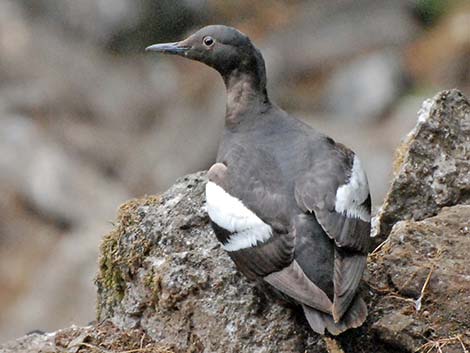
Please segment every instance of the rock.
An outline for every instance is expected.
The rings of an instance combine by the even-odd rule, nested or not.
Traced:
[[[234,265],[220,247],[211,231],[204,208],[204,174],[200,173],[182,179],[160,197],[132,201],[121,208],[116,229],[107,236],[103,243],[98,278],[98,319],[109,319],[121,328],[143,328],[151,337],[176,349],[219,352],[243,351],[319,352],[324,350],[323,341],[309,330],[297,309],[278,300],[257,284],[250,283],[234,269]],[[364,326],[357,330],[352,330],[338,339],[347,353],[363,349],[379,352],[414,352],[427,343],[426,338],[434,342],[458,343],[455,336],[467,341],[466,332],[470,316],[462,307],[468,307],[468,277],[465,272],[464,258],[470,244],[468,219],[470,207],[464,205],[444,209],[435,207],[436,217],[430,218],[424,213],[422,221],[409,220],[396,224],[387,244],[371,256],[367,278],[369,317]],[[427,129],[432,131],[434,144],[427,143],[425,152],[416,147],[418,138],[407,144],[410,148],[402,168],[409,163],[409,174],[420,173],[423,166],[416,163],[414,172],[409,161],[417,150],[429,158],[432,152],[439,157],[430,160],[463,159],[448,145],[465,141],[467,137],[465,120],[467,105],[459,92],[451,91],[438,95],[428,117],[421,119],[411,136],[421,137]],[[460,171],[433,175],[444,185],[470,185],[463,179],[459,179]],[[420,196],[428,200],[435,200],[436,188],[423,188]],[[447,142],[442,138],[441,133],[453,138]],[[449,304],[449,297],[458,298],[455,302]],[[399,174],[392,185],[401,181]],[[466,200],[456,197],[455,203]],[[459,167],[467,168],[466,164],[458,163]]]
[[[0,279],[2,286],[0,293],[0,340],[15,337],[37,327],[44,329],[56,329],[72,322],[85,323],[94,317],[93,305],[95,294],[93,281],[100,237],[109,227],[107,221],[112,218],[118,204],[129,197],[122,184],[105,178],[101,172],[62,147],[34,121],[23,116],[3,113],[1,118],[0,141],[0,248],[1,264]]]
[[[233,264],[221,249],[210,229],[204,209],[204,174],[200,173],[183,178],[162,196],[132,201],[121,208],[116,229],[106,237],[103,243],[98,279],[98,319],[109,319],[121,328],[142,328],[154,339],[178,350],[197,349],[202,352],[255,352],[324,352],[323,342],[311,332],[297,309],[279,301],[256,285],[249,282],[235,270]],[[469,216],[470,206],[457,206],[443,210],[438,216],[419,222],[408,221],[397,224],[390,237],[389,244],[371,256],[369,266],[368,285],[369,318],[362,328],[350,331],[339,338],[346,352],[369,347],[376,352],[413,352],[427,342],[423,337],[436,340],[462,335],[462,339],[466,340],[465,329],[470,323],[470,317],[463,307],[469,307],[467,296],[470,283],[466,271],[464,254],[470,250]],[[420,310],[416,311],[415,306],[433,263],[435,267],[422,296]],[[457,298],[450,304],[448,297]]]
[[[17,319],[17,315],[6,315],[8,311],[20,302],[19,298],[29,287],[29,283],[36,281],[36,271],[51,255],[61,234],[60,230],[52,224],[39,217],[23,206],[20,198],[11,184],[0,183],[0,283],[2,283],[0,294],[0,342],[19,336],[30,330],[30,326],[25,330],[17,330],[16,320],[12,324],[11,317]]]
[[[42,352],[55,353],[89,353],[102,352],[117,353],[121,352],[162,353],[177,353],[154,341],[141,329],[129,330],[121,330],[108,321],[102,323],[81,327],[75,325],[52,333],[44,333],[38,332],[30,334],[14,341],[8,342],[0,346],[0,353],[38,353]]]
[[[250,352],[325,353],[325,341],[311,331],[299,308],[280,300],[260,284],[248,282],[234,267],[233,263],[221,248],[211,230],[204,206],[205,173],[201,172],[181,179],[164,194],[130,201],[121,207],[115,229],[104,237],[96,282],[98,287],[98,321],[104,323],[82,328],[72,328],[45,335],[28,336],[0,347],[2,353],[26,352],[57,351],[84,346],[80,351],[87,352],[97,346],[113,353],[135,348],[136,336],[145,344],[166,347],[168,352]],[[362,351],[384,353],[400,352],[409,353],[444,345],[451,352],[469,344],[470,308],[468,294],[470,287],[466,256],[470,250],[470,204],[443,208],[437,216],[420,221],[402,221],[394,226],[387,244],[370,256],[364,290],[369,309],[368,319],[361,328],[349,331],[337,338],[345,353]],[[110,346],[117,333],[125,333],[126,340],[117,339],[128,348]]]
[[[420,221],[406,220],[395,224],[386,243],[379,252],[372,255],[369,264],[370,275],[368,278],[370,287],[377,289],[382,293],[375,305],[374,312],[380,311],[380,318],[371,324],[371,328],[384,341],[391,345],[401,347],[407,351],[414,352],[428,342],[454,338],[454,344],[459,345],[455,337],[462,337],[470,341],[470,296],[470,276],[468,270],[468,254],[470,250],[470,205],[460,205],[442,209],[437,216]]]
[[[0,51],[2,54],[2,67],[0,67],[0,73],[3,74],[5,61],[8,61],[19,54],[26,49],[27,43],[29,39],[29,35],[26,20],[22,15],[20,6],[15,1],[5,0],[0,3]]]
[[[120,182],[105,178],[99,171],[86,162],[65,150],[36,123],[20,115],[4,114],[2,121],[2,128],[0,132],[0,168],[2,172],[0,176],[0,181],[15,186],[16,191],[24,198],[37,213],[60,224],[82,224],[98,222],[111,218],[117,205],[129,197],[128,193]]]
[[[41,263],[36,263],[36,268],[29,268],[28,286],[29,290],[17,295],[14,301],[2,310],[2,317],[14,317],[14,325],[7,321],[0,321],[0,331],[3,339],[17,336],[18,332],[25,333],[35,329],[46,331],[52,331],[71,324],[83,325],[93,320],[95,316],[94,305],[96,294],[93,282],[95,276],[100,238],[99,234],[109,231],[110,225],[96,224],[74,230],[66,233],[65,237],[57,239],[53,242],[49,240],[47,258]],[[45,251],[39,243],[38,250]]]
[[[35,151],[31,154],[33,158],[29,167],[24,172],[28,175],[23,190],[25,197],[38,212],[65,224],[81,224],[110,218],[117,204],[123,202],[128,196],[121,183],[104,178],[94,169],[79,159],[75,158],[61,150],[58,145],[51,143],[37,146]]]
[[[192,109],[188,109],[189,105],[186,98],[179,96],[177,105],[162,115],[159,124],[150,129],[133,145],[129,146],[127,153],[126,163],[123,169],[123,179],[129,181],[134,190],[139,190],[139,186],[145,190],[164,190],[173,184],[174,180],[179,176],[209,167],[215,158],[218,147],[218,138],[209,138],[209,136],[221,136],[223,131],[225,106],[224,90],[222,81],[214,73],[213,77],[217,79],[216,89],[212,88],[201,94],[199,98],[200,104]],[[145,184],[149,184],[147,189],[141,187]]]
[[[208,12],[208,5],[204,2],[188,1],[181,1],[168,3],[164,2],[156,2],[149,0],[140,0],[138,6],[131,0],[85,0],[78,2],[71,0],[37,0],[32,3],[26,0],[19,1],[31,18],[41,18],[55,25],[57,29],[65,33],[72,32],[76,38],[82,38],[97,45],[104,47],[109,47],[116,51],[140,50],[149,37],[158,37],[167,39],[172,34],[180,34],[189,29],[191,25],[207,21],[204,14]]]
[[[376,219],[377,226],[373,233],[377,238],[377,243],[385,240],[394,224],[401,220],[411,219],[416,220],[421,220],[437,214],[442,207],[470,203],[470,136],[470,105],[467,99],[457,90],[439,92],[433,99],[425,101],[420,111],[417,125],[407,137],[397,152],[394,165],[395,175],[383,205]]]
[[[344,65],[334,72],[326,86],[324,100],[328,112],[343,120],[350,120],[363,123],[375,121],[383,115],[397,99],[402,92],[404,87],[404,74],[400,59],[394,52],[378,52],[364,57],[360,57]]]
[[[305,324],[296,323],[296,312],[267,298],[234,269],[234,265],[219,245],[210,227],[204,204],[205,173],[197,173],[181,179],[160,197],[131,201],[121,208],[116,229],[104,238],[101,250],[100,269],[97,279],[98,293],[98,320],[109,319],[124,329],[141,327],[154,339],[181,351],[210,352],[302,352],[310,346],[317,345],[318,337],[314,337]]]
[[[411,15],[408,1],[402,0],[392,3],[385,1],[360,0],[353,3],[349,2],[333,2],[326,0],[311,2],[306,2],[295,21],[289,21],[289,25],[280,32],[273,32],[264,45],[275,49],[281,59],[275,66],[279,69],[273,72],[273,79],[277,79],[279,73],[291,77],[309,74],[359,54],[373,50],[395,47],[410,42],[420,31]],[[383,30],[386,28],[393,28],[394,30]],[[296,55],[292,55],[295,51]]]

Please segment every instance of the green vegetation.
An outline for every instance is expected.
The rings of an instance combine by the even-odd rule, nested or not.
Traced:
[[[98,320],[106,319],[102,315],[105,311],[109,314],[119,301],[123,299],[126,287],[125,283],[131,281],[135,272],[141,265],[141,261],[150,250],[151,242],[148,237],[141,233],[138,224],[142,221],[142,217],[138,210],[142,207],[155,204],[159,202],[160,198],[156,195],[141,199],[134,199],[127,202],[121,206],[118,212],[116,228],[104,237],[100,248],[99,271],[96,280],[96,284],[98,288],[98,293],[97,316]],[[132,245],[130,246],[120,246],[124,243]],[[110,310],[102,310],[106,308]]]
[[[419,18],[426,26],[430,26],[436,23],[439,18],[440,18],[455,4],[456,0],[418,0],[415,9],[416,13]]]

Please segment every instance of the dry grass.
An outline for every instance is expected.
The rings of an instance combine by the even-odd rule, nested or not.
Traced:
[[[111,350],[101,346],[83,342],[78,344],[68,347],[69,350],[73,348],[77,348],[77,352],[80,348],[84,347],[88,348],[92,352],[105,353],[174,353],[173,351],[167,348],[163,347],[143,347],[134,349],[126,350]]]
[[[451,337],[438,339],[436,340],[431,340],[419,347],[416,352],[429,353],[433,352],[444,353],[443,348],[451,344],[454,345],[460,345],[463,353],[469,353],[462,339],[463,335],[459,334]]]
[[[65,329],[58,332],[55,338],[55,344],[56,352],[79,353],[173,353],[175,352],[165,345],[157,343],[141,329],[137,329],[121,330],[108,321],[96,325],[84,328],[77,328]]]

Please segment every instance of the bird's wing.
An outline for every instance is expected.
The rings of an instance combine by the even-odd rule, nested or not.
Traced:
[[[300,303],[316,309],[331,315],[332,303],[324,291],[312,282],[306,275],[295,259],[289,266],[277,272],[274,272],[265,277],[264,280],[271,285],[282,292]]]
[[[294,255],[295,237],[289,226],[289,219],[285,216],[287,207],[286,197],[276,163],[269,154],[259,150],[249,153],[244,146],[233,145],[230,151],[230,155],[226,155],[222,162],[216,164],[208,172],[210,181],[206,187],[206,198],[209,215],[213,223],[213,228],[223,247],[234,261],[240,271],[250,278],[263,277],[271,273],[283,269],[291,263]],[[226,165],[226,170],[221,173],[222,165]]]
[[[253,147],[247,159],[243,146],[236,148],[232,146],[231,153],[235,155],[227,157],[227,168],[220,164],[214,165],[209,171],[209,179],[224,187],[224,191],[219,191],[219,195],[227,194],[223,202],[219,202],[221,218],[214,211],[218,208],[210,192],[214,185],[209,185],[208,204],[212,210],[213,227],[223,246],[235,263],[238,269],[249,278],[261,277],[279,291],[304,304],[329,314],[332,312],[332,303],[324,291],[309,279],[294,258],[296,236],[291,224],[291,212],[295,205],[293,198],[288,198],[291,191],[282,180],[282,174],[276,161],[271,154]],[[235,159],[237,163],[232,166],[230,161]],[[235,220],[227,223],[228,219]]]
[[[343,146],[338,144],[331,151],[331,155],[315,164],[313,168],[298,179],[295,186],[295,198],[298,205],[304,212],[313,214],[318,222],[325,232],[335,243],[334,280],[334,297],[333,316],[335,320],[339,320],[347,310],[354,297],[365,267],[370,238],[370,218],[371,206],[369,189],[367,179],[357,156]]]

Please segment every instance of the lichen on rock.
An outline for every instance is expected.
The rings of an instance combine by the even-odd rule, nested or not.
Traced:
[[[148,251],[152,244],[142,232],[142,228],[138,226],[142,220],[142,214],[139,210],[159,202],[159,197],[155,196],[151,196],[146,198],[130,200],[121,206],[118,212],[116,227],[109,234],[105,235],[100,249],[99,270],[96,282],[98,288],[98,292],[101,298],[106,298],[106,300],[98,302],[97,316],[100,320],[102,311],[106,310],[110,310],[123,299],[126,283],[134,274],[135,270],[139,268],[141,264],[141,260]]]

